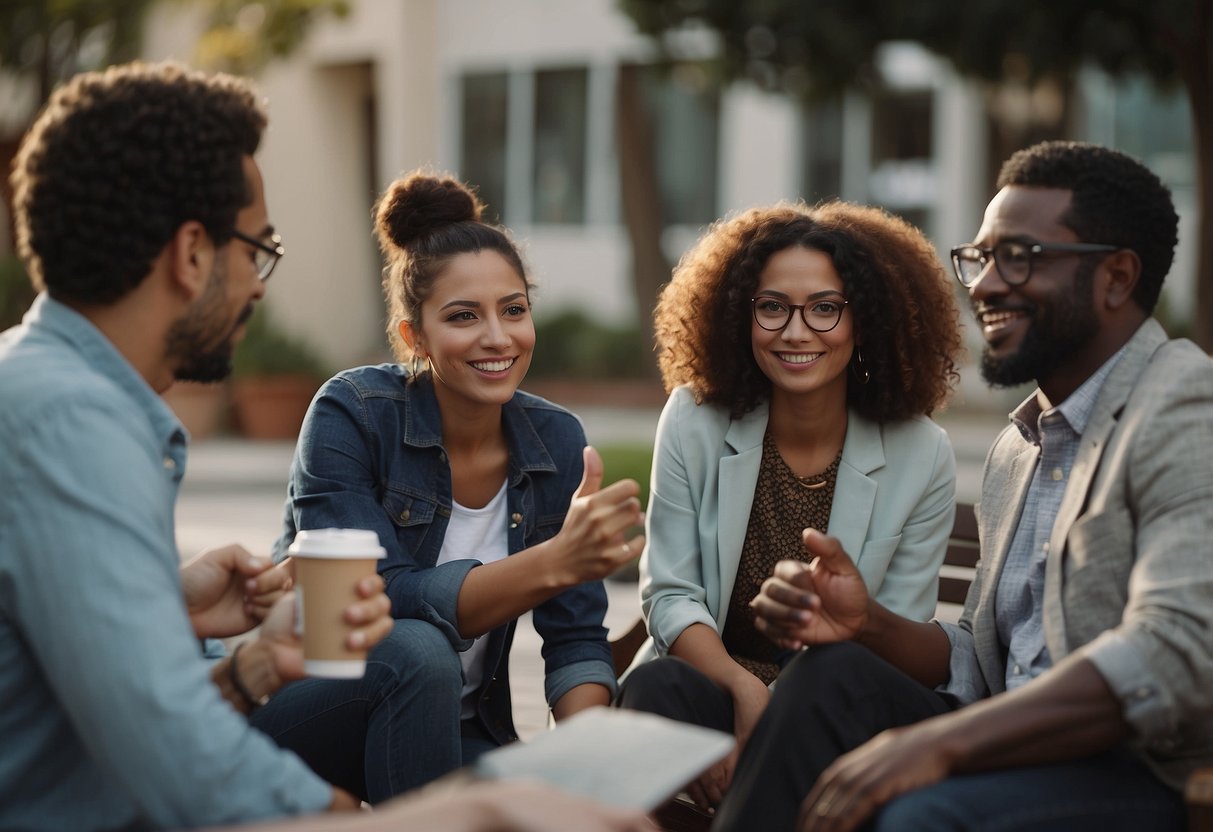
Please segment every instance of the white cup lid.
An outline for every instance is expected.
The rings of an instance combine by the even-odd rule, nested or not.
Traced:
[[[387,555],[380,543],[377,533],[372,530],[327,528],[326,529],[308,530],[298,532],[294,541],[287,550],[290,555],[301,557],[343,558],[366,558],[381,559]]]

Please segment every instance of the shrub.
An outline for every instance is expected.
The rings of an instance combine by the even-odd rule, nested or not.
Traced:
[[[25,272],[22,264],[18,258],[11,256],[0,256],[0,331],[18,324],[36,296],[35,291]]]
[[[565,310],[536,320],[536,347],[529,372],[532,378],[596,378],[625,379],[644,378],[654,375],[655,361],[651,347],[645,344],[638,325],[609,326],[594,321],[578,310]]]
[[[284,375],[307,375],[322,381],[331,375],[327,366],[311,346],[302,339],[287,333],[276,325],[265,308],[259,307],[248,323],[244,339],[236,347],[233,359],[232,378]]]

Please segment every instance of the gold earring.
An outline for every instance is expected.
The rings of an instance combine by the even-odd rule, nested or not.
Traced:
[[[871,380],[871,374],[862,355],[860,348],[856,347],[855,354],[855,360],[852,365],[853,370],[859,383],[865,385]]]

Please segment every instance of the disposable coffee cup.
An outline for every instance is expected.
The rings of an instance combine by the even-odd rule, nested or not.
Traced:
[[[305,671],[312,676],[339,678],[360,678],[365,673],[366,651],[349,650],[345,642],[353,626],[344,621],[343,612],[359,598],[356,584],[363,578],[376,572],[376,560],[385,557],[386,552],[380,545],[377,533],[368,530],[328,528],[324,529],[300,531],[288,549],[295,562],[296,621],[302,638]]]

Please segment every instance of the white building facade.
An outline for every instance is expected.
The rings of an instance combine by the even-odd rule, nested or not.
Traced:
[[[337,367],[384,355],[380,262],[372,234],[371,209],[376,196],[397,174],[422,165],[451,172],[476,185],[493,214],[513,230],[534,273],[537,318],[572,306],[604,322],[631,322],[651,311],[637,308],[630,275],[631,253],[621,215],[614,98],[620,66],[654,64],[657,52],[610,0],[352,0],[348,18],[324,21],[291,59],[270,65],[257,81],[269,104],[271,123],[259,160],[265,174],[271,216],[289,253],[269,287],[268,303],[278,321],[313,343]],[[663,212],[669,221],[662,242],[671,263],[710,221],[729,212],[782,199],[840,197],[883,205],[922,226],[941,251],[972,237],[991,189],[984,98],[977,86],[956,77],[946,64],[912,45],[894,44],[879,56],[889,89],[877,97],[850,96],[811,107],[740,84],[718,93],[691,66],[668,74],[644,70],[646,97],[653,109],[655,149]],[[1158,169],[1174,188],[1187,230],[1194,227],[1191,157],[1169,130],[1149,126],[1164,117],[1184,123],[1186,111],[1143,87],[1114,86],[1094,73],[1082,85],[1084,105],[1073,135],[1122,147]],[[148,25],[146,57],[190,60],[199,22],[178,4],[160,4]],[[1188,234],[1171,281],[1172,308],[1189,305],[1195,250]],[[1160,112],[1153,122],[1140,118],[1143,108]]]

